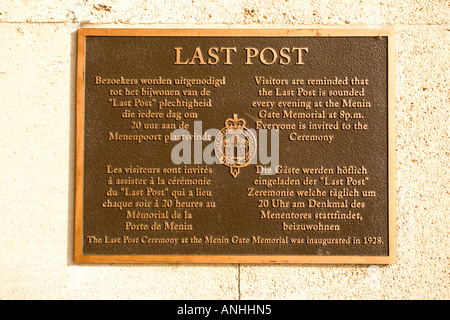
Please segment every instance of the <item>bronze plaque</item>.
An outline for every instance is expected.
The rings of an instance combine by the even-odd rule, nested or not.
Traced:
[[[75,224],[75,263],[356,263],[385,264],[395,262],[395,168],[393,35],[387,30],[169,30],[130,29],[79,29],[78,34],[77,96],[76,213]]]

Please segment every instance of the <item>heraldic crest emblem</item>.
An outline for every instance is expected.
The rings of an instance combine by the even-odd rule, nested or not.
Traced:
[[[245,127],[246,123],[244,119],[238,118],[237,114],[234,114],[233,118],[228,118],[225,122],[225,128],[223,128],[215,138],[214,146],[215,154],[221,164],[230,167],[230,172],[232,176],[236,178],[239,173],[241,168],[248,166],[256,153],[256,147],[257,141],[255,135]]]

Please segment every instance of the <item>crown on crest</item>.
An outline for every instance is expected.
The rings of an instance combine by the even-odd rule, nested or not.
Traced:
[[[238,118],[237,114],[234,114],[233,118],[228,118],[225,122],[227,129],[237,130],[235,129],[242,129],[244,128],[246,123],[244,119],[240,118]]]

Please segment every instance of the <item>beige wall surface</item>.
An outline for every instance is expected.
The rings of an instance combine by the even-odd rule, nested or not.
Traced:
[[[145,1],[81,0],[53,1],[1,0],[0,5],[0,106],[0,299],[450,299],[449,249],[450,183],[449,138],[450,94],[450,2],[446,0],[337,0],[333,1],[255,0],[188,0]],[[392,265],[259,265],[235,264],[213,265],[77,265],[73,263],[75,125],[75,82],[76,32],[84,24],[109,24],[113,27],[131,27],[139,25],[150,28],[247,28],[388,27],[394,29],[396,44],[396,121],[397,263]]]

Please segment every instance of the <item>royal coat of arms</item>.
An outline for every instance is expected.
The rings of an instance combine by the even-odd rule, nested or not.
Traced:
[[[244,119],[238,117],[235,113],[233,118],[230,118],[225,121],[225,128],[222,129],[216,137],[214,145],[215,154],[221,164],[230,167],[230,172],[232,176],[236,178],[240,171],[240,168],[248,166],[256,153],[256,145],[257,141],[255,135],[245,127],[246,123]]]

